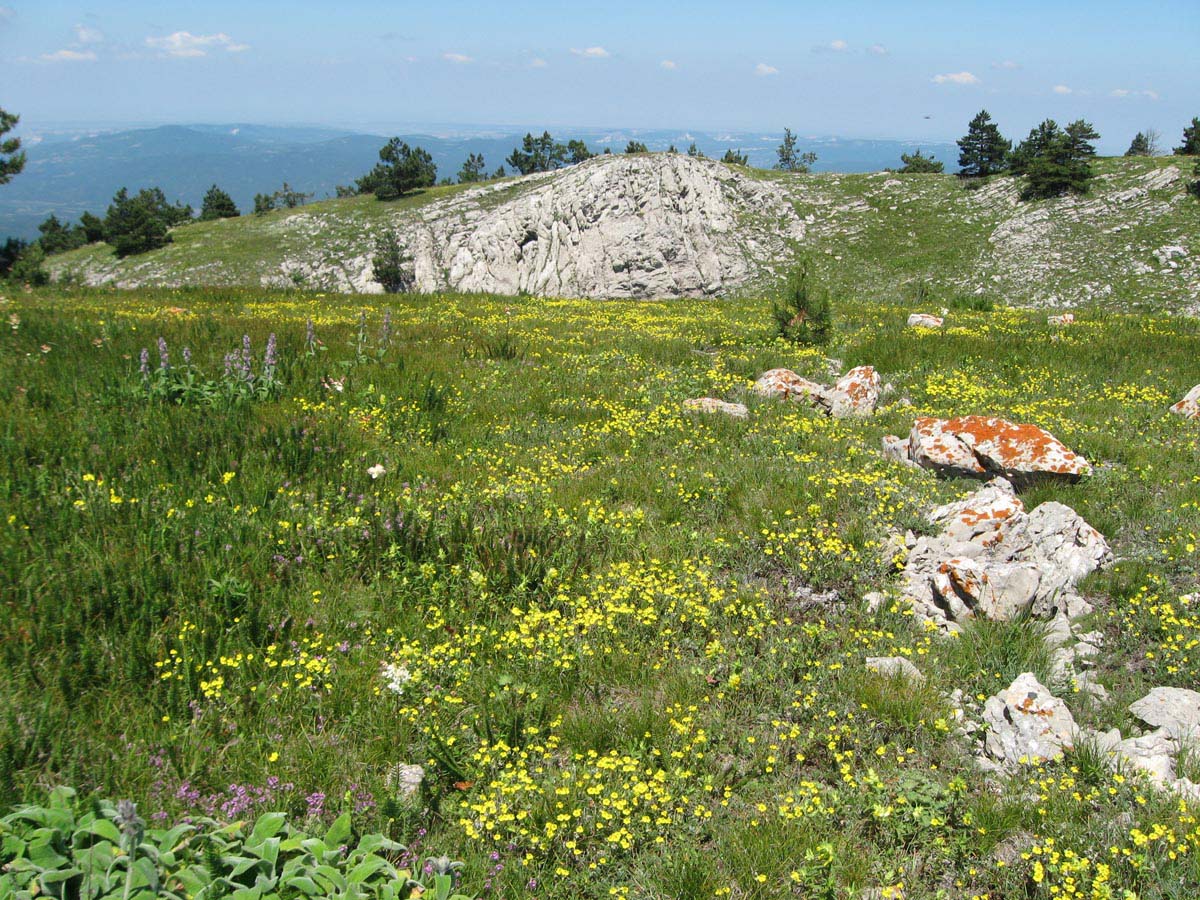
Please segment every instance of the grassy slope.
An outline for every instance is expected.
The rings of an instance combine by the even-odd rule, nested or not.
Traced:
[[[895,606],[869,614],[859,597],[893,583],[881,546],[890,528],[919,528],[922,511],[971,488],[884,463],[876,451],[881,434],[905,431],[916,413],[989,412],[1041,423],[1099,464],[1095,477],[1026,496],[1068,502],[1111,539],[1120,564],[1088,585],[1107,644],[1097,672],[1114,697],[1099,705],[1059,684],[1081,725],[1131,727],[1126,705],[1153,685],[1195,686],[1200,622],[1189,599],[1200,574],[1200,445],[1195,427],[1164,410],[1200,377],[1200,330],[1194,320],[1085,314],[1077,327],[1053,334],[1033,312],[954,313],[940,334],[904,330],[905,305],[843,301],[831,353],[848,366],[872,362],[914,407],[891,404],[871,421],[831,421],[799,406],[746,399],[750,378],[778,364],[823,379],[824,358],[771,340],[765,301],[627,303],[446,296],[392,298],[393,345],[374,362],[383,307],[370,298],[366,346],[356,352],[357,309],[342,298],[250,291],[36,292],[5,305],[16,318],[0,337],[0,477],[9,499],[0,536],[0,800],[36,795],[59,780],[141,801],[145,813],[243,815],[268,807],[318,819],[351,808],[362,828],[381,827],[427,851],[466,859],[466,888],[508,897],[845,896],[854,889],[903,883],[906,897],[1045,896],[1068,877],[1060,862],[1040,881],[1027,851],[1051,838],[1088,862],[1071,876],[1087,889],[1104,862],[1116,887],[1182,900],[1200,879],[1200,833],[1190,813],[1080,756],[1022,774],[998,796],[974,771],[939,689],[983,697],[1046,661],[1027,624],[973,629],[960,641],[936,641]],[[260,349],[269,331],[280,335],[282,397],[235,408],[165,405],[139,397],[138,352],[161,336],[212,373],[245,332]],[[932,680],[929,690],[882,682],[863,672],[866,655],[910,655]],[[684,417],[681,400],[707,394],[750,403],[748,422]],[[416,800],[399,801],[389,771],[402,762],[424,762],[431,778]],[[814,606],[795,595],[798,586],[838,590],[840,600]],[[311,315],[326,350],[304,355],[304,320]],[[393,694],[380,671],[388,662],[412,676]],[[326,378],[345,378],[343,393],[321,388]]]
[[[1152,159],[1101,159],[1094,164],[1098,177],[1090,196],[1020,204],[1013,179],[997,179],[972,192],[953,176],[836,175],[794,175],[750,169],[752,176],[778,182],[793,195],[798,213],[814,220],[799,251],[815,259],[830,284],[843,296],[898,301],[911,294],[916,280],[929,280],[939,303],[961,294],[985,293],[1005,302],[1044,305],[1088,303],[1123,309],[1193,310],[1200,287],[1200,205],[1184,194],[1184,178],[1162,189],[1142,190],[1144,177],[1173,165],[1192,177],[1177,157]],[[110,277],[123,284],[286,284],[301,262],[315,269],[370,254],[373,230],[394,212],[414,212],[430,202],[463,190],[456,186],[434,189],[396,203],[381,204],[367,198],[325,201],[299,210],[222,222],[191,225],[174,232],[175,243],[162,250],[118,263],[106,245],[95,245],[54,259],[54,272]],[[1190,254],[1175,271],[1158,265],[1152,251],[1167,245],[1182,245]],[[307,273],[298,284],[328,289],[320,274]],[[1011,225],[1011,240],[992,240],[998,226]],[[484,205],[496,205],[506,193],[485,198]],[[512,181],[512,192],[524,190],[520,181]]]

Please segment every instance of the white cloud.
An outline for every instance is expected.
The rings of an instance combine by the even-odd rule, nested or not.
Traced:
[[[1012,60],[1006,60],[992,64],[991,68],[1001,70],[1016,70],[1021,68],[1020,64]]]
[[[660,67],[667,70],[674,70],[678,68],[677,64],[673,61],[668,59],[660,62]]]
[[[6,21],[15,17],[16,13],[11,7],[5,6],[0,6],[0,21]]]
[[[1144,97],[1155,101],[1159,99],[1159,94],[1155,91],[1147,89],[1143,90],[1119,89],[1114,89],[1109,95],[1115,98],[1123,98]]]
[[[589,58],[593,58],[597,59],[608,58],[611,54],[604,47],[598,46],[593,46],[584,49],[572,48],[570,52],[574,55]]]
[[[1066,85],[1059,84],[1054,86],[1052,90],[1055,94],[1066,95],[1073,93],[1073,89]]]
[[[887,48],[881,44],[877,43],[872,45],[868,48],[868,52],[872,53],[872,54],[881,56],[889,54]]]
[[[829,43],[829,49],[836,52],[844,51],[848,49],[848,43],[842,39],[835,39]]]
[[[51,53],[43,54],[38,58],[45,62],[87,62],[94,61],[98,58],[93,51],[87,50],[62,49]]]
[[[100,30],[81,24],[76,24],[73,29],[75,33],[76,40],[79,44],[100,43],[105,40],[105,36]]]
[[[146,45],[160,51],[163,55],[178,58],[192,58],[206,56],[209,48],[222,48],[229,52],[242,52],[250,49],[249,45],[234,41],[229,35],[222,33],[207,35],[194,35],[186,31],[178,31],[169,35],[158,37],[146,37]]]
[[[473,58],[464,54],[453,52],[447,52],[442,54],[442,58],[449,62],[457,64],[466,64],[474,62]]]
[[[778,74],[779,70],[775,67],[764,63],[760,63],[755,66],[754,72],[758,76],[770,76]]]
[[[547,61],[542,58],[538,57],[531,60],[529,64],[530,68],[546,68],[548,65]]]
[[[941,74],[934,76],[932,81],[937,84],[975,85],[981,82],[975,75],[968,71],[961,72]]]

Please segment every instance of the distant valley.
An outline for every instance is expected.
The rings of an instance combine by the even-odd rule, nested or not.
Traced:
[[[224,125],[173,125],[92,133],[77,128],[26,136],[28,163],[24,173],[0,192],[0,237],[13,236],[29,239],[37,236],[37,225],[52,213],[65,221],[74,221],[84,210],[102,214],[119,188],[160,187],[171,201],[180,200],[198,208],[205,191],[215,182],[228,192],[243,211],[251,209],[255,193],[276,191],[284,182],[320,200],[334,195],[338,184],[349,184],[371,168],[388,136],[325,128],[232,124]],[[694,141],[704,155],[719,157],[730,147],[744,153],[753,167],[771,168],[782,135],[759,132],[693,132],[674,130],[593,130],[554,131],[559,140],[582,139],[594,151],[620,153],[630,139],[642,142],[653,152],[674,145],[682,152]],[[953,167],[957,151],[952,143],[800,137],[800,150],[817,152],[816,172],[874,172],[899,164],[899,155],[919,148]],[[402,134],[400,139],[428,150],[437,165],[439,178],[454,179],[469,153],[483,154],[489,173],[502,165],[525,132],[481,132],[477,134]]]

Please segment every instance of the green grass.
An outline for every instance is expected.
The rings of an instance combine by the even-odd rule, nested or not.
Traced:
[[[754,398],[750,380],[776,365],[828,381],[823,355],[773,338],[769,299],[618,303],[445,295],[375,298],[219,289],[51,290],[9,295],[0,313],[0,478],[6,500],[0,540],[0,804],[42,800],[59,783],[88,795],[137,799],[144,817],[250,816],[278,808],[309,833],[349,811],[359,832],[381,831],[418,853],[464,859],[463,890],[502,897],[844,896],[903,883],[906,897],[1046,896],[1069,875],[1089,886],[1104,861],[1117,888],[1170,897],[1169,885],[1196,883],[1200,836],[1188,814],[1130,778],[1118,783],[1082,754],[1023,773],[997,797],[954,729],[945,694],[990,695],[1027,669],[1047,680],[1048,659],[1032,623],[976,624],[955,640],[934,637],[899,606],[869,613],[861,595],[895,585],[887,534],[973,487],[889,464],[876,452],[883,433],[906,433],[915,414],[992,413],[1043,425],[1099,465],[1090,479],[1027,492],[1026,503],[1067,502],[1106,534],[1120,563],[1084,584],[1106,643],[1096,674],[1117,698],[1106,707],[1061,691],[1082,726],[1131,728],[1122,707],[1155,685],[1194,686],[1199,675],[1194,649],[1200,496],[1198,429],[1165,410],[1199,379],[1200,327],[1194,319],[1081,311],[1078,325],[1055,333],[1032,311],[952,309],[942,333],[905,330],[908,305],[837,291],[831,357],[875,365],[896,390],[874,419],[832,421],[805,407]],[[221,378],[223,357],[248,335],[257,366],[269,333],[277,334],[282,392],[276,399],[171,405],[146,396],[137,367],[143,346],[157,366],[160,335],[178,366],[185,345],[207,378]],[[1033,856],[996,867],[993,848],[1046,846],[1046,838],[1090,861],[1088,873],[1062,869],[1033,882]],[[907,655],[929,679],[918,687],[868,674],[865,657]],[[747,421],[684,415],[681,401],[703,395],[747,402]],[[429,775],[415,800],[401,800],[391,775],[400,763],[424,764]],[[839,591],[825,606],[795,599],[799,586]],[[391,311],[391,343],[380,339],[385,308]],[[305,346],[307,318],[320,344]]]

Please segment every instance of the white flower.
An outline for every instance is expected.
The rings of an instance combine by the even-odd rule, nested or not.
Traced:
[[[385,663],[382,668],[382,676],[386,683],[387,689],[399,695],[404,693],[404,685],[412,681],[412,676],[406,666],[389,663]]]
[[[377,464],[367,469],[367,473],[374,479],[377,479],[386,473],[386,470],[382,464]]]

